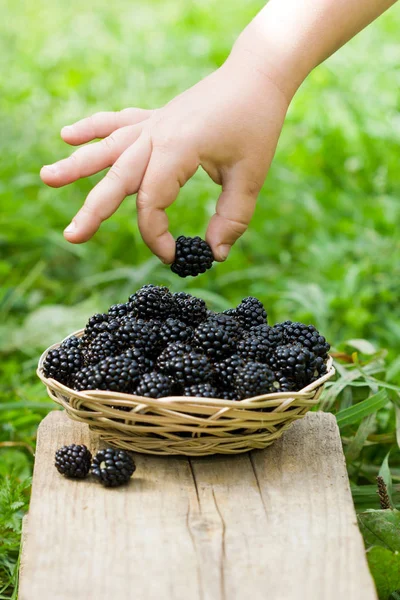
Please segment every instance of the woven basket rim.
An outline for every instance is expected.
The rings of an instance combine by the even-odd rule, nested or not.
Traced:
[[[312,383],[298,391],[292,392],[280,392],[265,394],[241,400],[228,400],[216,398],[207,398],[191,396],[170,396],[157,399],[106,390],[88,390],[80,391],[74,390],[52,378],[46,378],[43,372],[43,364],[46,357],[49,352],[57,348],[67,339],[72,336],[81,337],[85,329],[81,329],[68,335],[60,342],[55,343],[48,347],[40,356],[36,373],[46,387],[58,391],[67,396],[71,395],[82,400],[110,399],[110,397],[120,400],[131,401],[136,405],[140,402],[161,406],[169,403],[192,404],[194,402],[205,405],[210,405],[222,408],[252,408],[252,405],[267,400],[277,400],[302,399],[311,398],[316,389],[320,388],[324,383],[333,377],[336,371],[333,365],[333,358],[329,355],[326,363],[327,369],[327,373]]]

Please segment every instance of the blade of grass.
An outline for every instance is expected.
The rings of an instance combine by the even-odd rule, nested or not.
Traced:
[[[378,411],[379,409],[384,407],[389,401],[389,400],[386,390],[380,390],[379,392],[351,407],[342,410],[337,413],[336,417],[338,425],[341,428],[351,424],[360,422],[365,417]]]

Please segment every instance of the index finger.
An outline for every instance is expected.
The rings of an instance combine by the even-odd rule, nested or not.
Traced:
[[[175,260],[175,241],[168,229],[169,224],[165,209],[171,205],[177,197],[181,188],[197,169],[197,164],[187,160],[185,156],[185,165],[182,165],[182,158],[178,155],[169,155],[154,149],[139,190],[137,200],[138,225],[143,239],[153,253],[157,255],[164,263],[169,264]]]

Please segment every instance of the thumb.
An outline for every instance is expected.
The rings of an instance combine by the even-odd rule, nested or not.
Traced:
[[[206,239],[212,249],[216,261],[224,261],[227,257],[230,251],[231,247],[242,234],[246,231],[254,212],[260,186],[253,181],[249,181],[243,178],[238,178],[231,176],[223,185],[222,192],[218,200],[215,213],[212,217],[209,224],[206,235]]]

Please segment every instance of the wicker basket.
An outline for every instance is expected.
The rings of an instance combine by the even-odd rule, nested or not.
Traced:
[[[43,373],[43,363],[48,352],[56,348],[61,344],[55,344],[44,352],[39,361],[37,374],[47,388],[49,396],[63,407],[71,418],[88,424],[105,442],[117,447],[141,453],[170,455],[174,454],[199,456],[218,453],[229,454],[243,453],[253,449],[262,449],[273,443],[294,421],[303,417],[307,411],[317,404],[325,382],[336,373],[330,356],[327,363],[327,374],[299,392],[269,394],[238,401],[180,396],[155,399],[114,392],[96,390],[79,392],[71,389],[53,379],[47,379]],[[70,335],[82,336],[83,330]]]

